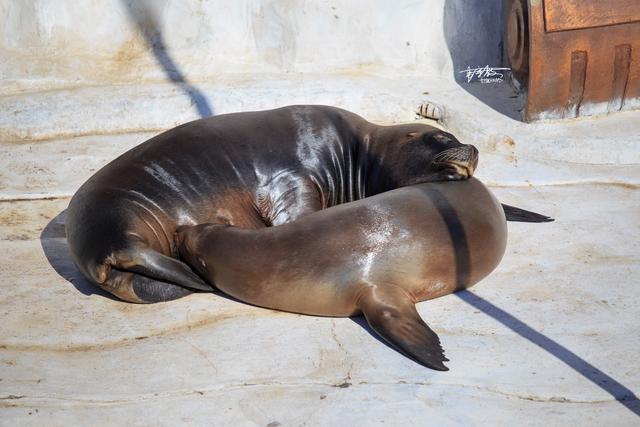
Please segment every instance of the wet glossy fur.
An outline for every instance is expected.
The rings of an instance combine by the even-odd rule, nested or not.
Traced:
[[[418,182],[465,179],[477,165],[477,149],[459,143],[451,134],[423,124],[377,126],[352,113],[337,108],[320,106],[294,106],[274,110],[223,115],[191,122],[163,133],[129,151],[102,168],[77,191],[69,205],[66,226],[69,245],[77,265],[87,278],[122,299],[134,302],[164,301],[180,297],[196,290],[212,289],[178,258],[172,237],[177,226],[210,222],[222,222],[245,228],[258,228],[285,223],[322,209]],[[453,155],[434,161],[434,156],[447,151]]]
[[[179,227],[176,238],[181,257],[220,290],[248,303],[276,309],[316,315],[349,316],[363,312],[374,330],[400,351],[417,361],[435,369],[446,369],[438,338],[418,316],[414,303],[448,294],[477,283],[497,266],[505,251],[507,232],[505,216],[501,205],[478,180],[422,184],[402,188],[311,214],[288,224],[257,230],[250,230],[216,224]]]

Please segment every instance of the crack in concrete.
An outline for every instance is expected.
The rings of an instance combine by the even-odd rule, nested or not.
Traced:
[[[50,352],[74,352],[97,351],[103,351],[134,344],[142,340],[170,336],[205,327],[213,326],[228,320],[240,318],[237,313],[223,315],[209,316],[196,321],[171,327],[141,336],[122,337],[122,339],[97,343],[77,344],[60,345],[52,344],[31,344],[9,343],[0,343],[0,349],[4,350],[19,351]],[[257,316],[253,314],[247,314],[241,317],[244,319],[251,319]]]
[[[343,388],[347,388],[352,385],[351,380],[351,374],[353,367],[353,361],[349,353],[345,348],[337,336],[336,329],[336,320],[331,318],[331,334],[333,339],[345,356],[344,359],[345,362],[350,361],[345,378],[344,378],[342,383],[334,386],[336,387]]]
[[[183,337],[182,340],[192,347],[207,363],[209,366],[213,368],[216,374],[218,373],[218,369],[211,359],[208,356],[205,352],[193,343],[188,340],[187,338]]]
[[[629,189],[636,189],[640,188],[640,182],[630,181],[614,180],[610,181],[593,179],[575,180],[568,180],[545,182],[530,181],[530,180],[518,182],[506,182],[502,183],[498,181],[488,180],[483,180],[484,184],[491,188],[523,188],[546,187],[558,187],[581,186],[608,186],[621,187]]]
[[[69,404],[102,405],[106,406],[169,399],[175,399],[192,396],[205,397],[209,394],[213,394],[246,388],[273,387],[319,387],[344,388],[340,384],[321,382],[279,382],[275,381],[262,383],[229,383],[206,389],[188,390],[177,390],[173,392],[145,394],[128,398],[112,399],[107,398],[103,399],[71,397],[65,396],[42,396],[8,395],[0,398],[0,400],[20,400],[20,406],[44,405],[49,401],[53,404],[60,402]],[[453,387],[470,389],[481,392],[485,392],[505,397],[541,403],[578,404],[599,404],[612,403],[622,400],[634,399],[634,396],[624,396],[618,399],[605,399],[583,400],[574,399],[562,396],[552,396],[548,397],[530,394],[521,394],[503,391],[481,386],[455,383],[421,382],[412,382],[400,380],[392,382],[375,382],[361,381],[353,384],[349,387],[390,386],[420,386],[443,387]],[[7,405],[0,402],[0,408]],[[9,406],[18,406],[15,402]]]
[[[66,194],[54,195],[41,193],[41,194],[24,195],[20,196],[12,195],[0,195],[0,203],[32,201],[51,200],[67,199],[71,198],[74,194]]]
[[[547,397],[535,395],[525,395],[503,391],[487,387],[455,383],[444,383],[422,382],[412,382],[398,381],[397,384],[418,385],[432,386],[441,385],[475,389],[476,391],[486,392],[503,396],[516,398],[522,400],[547,403],[564,403],[587,404],[609,403],[618,401],[618,399],[583,400],[578,400],[569,398],[562,396],[555,396]],[[622,396],[621,400],[631,399],[635,396]],[[376,383],[366,383],[369,384],[378,384]]]
[[[29,145],[35,143],[46,143],[67,142],[75,139],[88,138],[96,138],[101,139],[116,136],[137,136],[141,135],[140,139],[144,141],[163,131],[168,129],[165,127],[157,127],[149,126],[142,128],[125,128],[115,129],[98,133],[91,131],[81,131],[66,133],[45,134],[22,137],[15,134],[4,133],[0,133],[0,146],[5,145]],[[99,86],[84,86],[87,87],[101,87]]]

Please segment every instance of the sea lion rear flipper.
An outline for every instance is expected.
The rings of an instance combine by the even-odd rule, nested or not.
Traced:
[[[130,250],[120,251],[116,254],[114,266],[119,269],[138,273],[162,281],[171,282],[186,288],[197,290],[212,291],[213,287],[205,282],[184,263],[174,258],[169,257],[149,248],[138,246]]]
[[[505,215],[507,221],[522,222],[530,222],[534,223],[547,222],[551,222],[555,220],[550,217],[508,205],[502,204]]]
[[[370,326],[394,348],[408,357],[423,365],[436,370],[446,371],[449,369],[442,363],[449,360],[445,357],[438,337],[419,316],[414,303],[402,289],[394,286],[369,287],[358,301],[358,306],[365,316]]]

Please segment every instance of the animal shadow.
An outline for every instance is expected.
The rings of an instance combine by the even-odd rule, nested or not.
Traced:
[[[41,246],[46,257],[49,263],[58,274],[73,285],[78,291],[84,295],[97,295],[114,300],[118,299],[87,280],[74,263],[66,237],[65,226],[66,208],[50,221],[41,232],[40,239]]]

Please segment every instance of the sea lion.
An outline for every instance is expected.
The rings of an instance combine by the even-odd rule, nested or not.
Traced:
[[[178,258],[172,237],[177,226],[210,222],[223,222],[243,228],[256,228],[286,223],[310,213],[400,187],[422,182],[465,179],[473,174],[479,158],[476,147],[462,144],[452,135],[434,127],[418,123],[393,126],[379,126],[345,110],[324,106],[292,106],[273,110],[222,115],[190,122],[158,135],[122,155],[95,173],[74,195],[67,210],[66,227],[70,250],[79,269],[90,280],[119,298],[133,302],[153,302],[171,300],[198,290],[211,290],[209,286]]]
[[[396,349],[419,363],[437,370],[447,370],[439,338],[421,319],[415,307],[417,302],[439,297],[473,285],[489,274],[498,264],[505,252],[507,237],[506,219],[502,206],[481,182],[472,177],[469,181],[420,184],[402,188],[314,213],[284,225],[254,230],[242,229],[224,224],[205,224],[178,227],[175,237],[180,256],[218,289],[242,301],[274,309],[322,316],[350,316],[363,313],[370,326]]]

